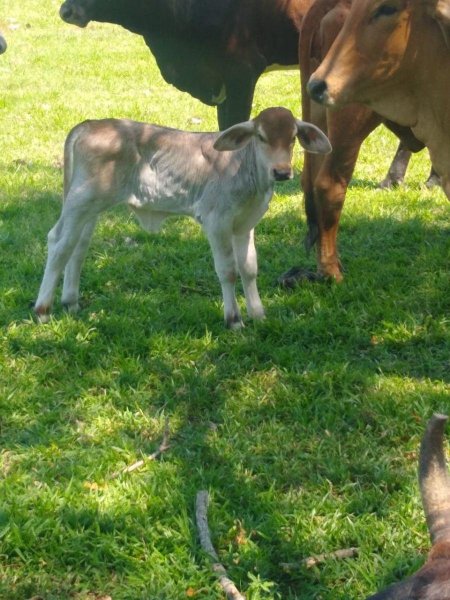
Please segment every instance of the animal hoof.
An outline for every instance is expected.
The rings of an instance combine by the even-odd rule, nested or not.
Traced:
[[[291,289],[295,287],[299,284],[305,281],[316,282],[321,282],[325,280],[324,276],[317,272],[314,272],[307,269],[301,267],[295,266],[290,269],[284,273],[277,279],[277,283],[283,287]]]
[[[235,330],[239,330],[243,328],[244,328],[244,324],[240,316],[232,316],[234,317],[227,318],[225,322],[225,324],[228,329]]]
[[[75,314],[79,312],[80,308],[80,306],[78,302],[74,303],[63,303],[63,306],[66,311],[70,314]]]

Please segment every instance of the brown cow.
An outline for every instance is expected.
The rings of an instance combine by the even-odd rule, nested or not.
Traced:
[[[350,10],[351,0],[316,0],[303,19],[300,33],[299,56],[302,84],[302,115],[328,133],[334,151],[323,158],[305,153],[302,181],[308,225],[306,245],[308,250],[316,243],[318,277],[331,277],[339,281],[343,278],[336,245],[339,220],[346,193],[362,142],[383,120],[378,114],[360,105],[352,105],[337,111],[330,111],[311,100],[306,91],[306,84],[311,74],[320,63],[338,34]],[[387,177],[384,181],[385,188],[402,180],[411,154],[410,150],[417,151],[424,147],[412,135],[409,129],[388,122],[385,124],[405,142],[400,145]],[[281,283],[290,286],[305,275],[304,270],[294,268],[279,278]],[[316,278],[307,272],[307,278]]]
[[[443,438],[447,415],[435,414],[430,420],[423,438],[421,446],[419,464],[419,480],[424,510],[431,539],[432,547],[427,560],[422,568],[404,581],[393,585],[366,600],[450,600],[450,479],[446,464],[445,455],[443,447]]]
[[[450,106],[448,101],[450,86],[450,49],[443,31],[446,26],[442,5],[449,7],[443,0],[359,0],[353,3],[343,27],[324,60],[309,80],[308,91],[316,101],[328,106],[339,106],[353,102],[360,102],[387,118],[402,125],[411,127],[414,135],[428,147],[433,164],[441,179],[444,191],[450,200]]]

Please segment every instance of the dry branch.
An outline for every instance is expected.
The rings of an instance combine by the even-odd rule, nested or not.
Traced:
[[[170,448],[169,439],[170,430],[169,429],[169,423],[168,418],[166,418],[164,431],[162,440],[158,448],[152,453],[146,456],[142,459],[126,467],[121,471],[116,472],[112,474],[111,478],[115,478],[122,474],[126,473],[130,473],[143,466],[146,462],[155,460],[163,453]]]
[[[229,579],[225,568],[219,561],[219,558],[212,544],[208,525],[207,514],[209,500],[209,496],[207,490],[202,490],[197,493],[196,502],[196,519],[199,536],[202,549],[213,559],[212,569],[216,574],[228,600],[246,600],[236,587],[232,580]]]
[[[325,562],[330,559],[341,559],[350,558],[354,557],[358,555],[359,549],[355,547],[350,548],[342,549],[332,552],[308,557],[298,562],[294,563],[280,563],[280,567],[289,570],[298,569],[303,567],[310,568],[318,564]]]

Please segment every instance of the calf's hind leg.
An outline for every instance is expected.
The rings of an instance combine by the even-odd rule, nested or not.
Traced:
[[[82,261],[86,253],[89,241],[97,215],[100,211],[96,209],[95,204],[90,195],[80,198],[69,194],[64,204],[60,218],[48,234],[48,252],[46,265],[43,278],[35,305],[34,310],[41,322],[47,322],[53,302],[56,288],[66,266],[76,249],[76,254],[68,272],[68,278],[65,291],[66,293],[70,282],[74,284],[77,268],[81,269]]]
[[[81,271],[97,221],[97,216],[84,225],[80,237],[64,270],[64,279],[62,295],[62,303],[70,313],[76,313],[79,309],[79,302],[78,304]]]

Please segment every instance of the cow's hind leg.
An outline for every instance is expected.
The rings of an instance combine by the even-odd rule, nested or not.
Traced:
[[[79,292],[81,271],[97,221],[97,216],[83,226],[80,237],[64,270],[64,280],[62,294],[62,303],[70,313],[76,313],[79,309]]]
[[[412,153],[401,140],[400,142],[393,160],[390,166],[386,177],[379,183],[378,187],[382,189],[389,189],[397,186],[403,183],[406,172]]]
[[[235,256],[242,281],[249,316],[254,319],[260,319],[264,318],[264,309],[259,294],[256,281],[257,275],[257,256],[254,241],[254,230],[242,234],[233,236],[233,247]]]

